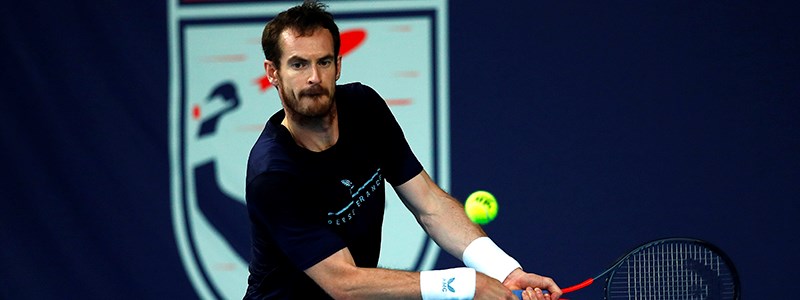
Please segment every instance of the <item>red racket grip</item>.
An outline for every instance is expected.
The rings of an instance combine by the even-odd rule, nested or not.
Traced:
[[[594,280],[595,279],[591,278],[586,280],[585,281],[580,283],[573,286],[568,287],[563,289],[562,290],[563,293],[568,293],[576,291],[581,289],[592,284]]]
[[[590,278],[578,284],[562,289],[562,293],[564,294],[576,291],[581,289],[592,284],[594,280],[594,278]],[[512,291],[519,299],[523,299],[522,294],[523,290],[514,290]],[[543,293],[549,293],[549,291],[543,289]],[[561,298],[565,300],[567,299],[563,298]]]

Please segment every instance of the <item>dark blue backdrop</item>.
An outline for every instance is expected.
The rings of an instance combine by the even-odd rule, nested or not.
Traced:
[[[484,228],[528,269],[555,277],[564,286],[593,275],[622,253],[641,242],[664,236],[694,236],[714,242],[730,254],[741,273],[744,295],[749,298],[785,298],[798,275],[798,224],[800,187],[800,102],[800,19],[794,1],[712,1],[531,3],[527,1],[458,1],[450,4],[450,39],[452,194],[462,199],[474,189],[490,189],[501,200],[500,218]],[[0,10],[2,77],[0,124],[3,178],[0,182],[0,298],[196,298],[181,263],[171,224],[168,143],[168,56],[166,5],[160,1],[80,1],[13,1]],[[438,267],[456,266],[457,260],[443,254]],[[578,297],[593,299],[599,291],[586,291]]]

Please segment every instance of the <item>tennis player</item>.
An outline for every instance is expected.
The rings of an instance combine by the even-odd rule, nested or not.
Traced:
[[[399,126],[383,99],[370,87],[357,83],[336,85],[342,69],[338,27],[322,3],[307,2],[281,13],[267,24],[263,32],[262,45],[266,59],[264,65],[269,80],[278,90],[283,108],[269,119],[251,151],[247,168],[246,200],[252,227],[253,254],[245,299],[420,299],[516,299],[511,290],[524,290],[523,299],[558,299],[562,292],[552,279],[523,271],[518,262],[503,251],[476,225],[470,222],[459,203],[434,183],[412,152]],[[439,246],[465,263],[466,267],[417,272],[377,268],[385,201],[384,188],[386,182],[390,183],[421,225]]]

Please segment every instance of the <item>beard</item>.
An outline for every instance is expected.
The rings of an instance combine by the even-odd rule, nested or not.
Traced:
[[[288,91],[282,91],[286,106],[287,109],[292,111],[294,115],[306,119],[317,119],[332,115],[334,105],[333,94],[327,89],[319,85],[314,85],[299,92],[296,96]]]

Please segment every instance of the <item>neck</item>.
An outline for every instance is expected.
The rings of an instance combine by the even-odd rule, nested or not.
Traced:
[[[291,134],[297,145],[314,152],[320,152],[326,150],[335,145],[339,138],[338,115],[336,107],[334,104],[330,114],[322,117],[306,117],[301,115],[293,114],[286,110],[286,116],[281,123]]]

